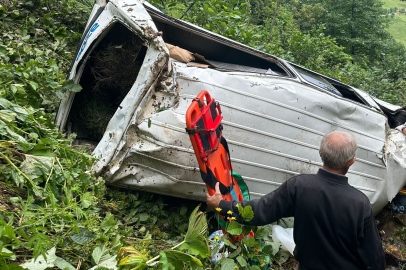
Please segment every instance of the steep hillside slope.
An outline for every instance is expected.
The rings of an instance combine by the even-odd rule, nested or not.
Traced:
[[[390,25],[388,30],[393,37],[399,42],[405,45],[406,45],[406,14],[400,13],[396,13],[390,22]],[[398,9],[397,12],[401,11],[402,9],[406,9],[406,1],[394,0],[383,0],[384,4],[384,8],[388,9],[388,10],[396,8]]]

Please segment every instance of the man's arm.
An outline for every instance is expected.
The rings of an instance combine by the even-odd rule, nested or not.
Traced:
[[[384,270],[386,262],[381,240],[379,234],[372,211],[372,209],[370,216],[364,220],[364,225],[363,236],[359,246],[361,256],[363,261],[365,265],[368,270],[372,269],[375,270]]]
[[[244,201],[240,202],[223,200],[217,183],[215,194],[212,196],[206,195],[208,207],[212,209],[220,208],[220,214],[226,217],[234,216],[238,222],[242,222],[240,215],[238,213],[237,203],[240,203],[244,207],[250,205],[254,213],[254,218],[247,224],[259,226],[269,224],[278,220],[284,217],[289,217],[294,215],[294,204],[293,200],[295,191],[294,186],[294,179],[289,179],[282,184],[279,188],[257,200]],[[233,214],[231,215],[226,212],[231,210]]]

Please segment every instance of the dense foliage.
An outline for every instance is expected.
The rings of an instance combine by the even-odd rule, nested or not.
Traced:
[[[93,175],[90,170],[94,159],[90,153],[72,146],[73,136],[67,139],[53,123],[59,100],[70,91],[78,92],[82,88],[65,78],[91,8],[91,1],[23,0],[2,0],[0,7],[0,190],[0,269],[21,269],[20,264],[25,262],[35,269],[54,267],[61,269],[90,269],[116,266],[115,254],[119,253],[123,268],[130,267],[127,263],[136,261],[145,266],[146,262],[157,261],[156,268],[173,269],[182,259],[190,268],[211,267],[208,257],[216,252],[216,248],[210,254],[207,248],[206,220],[203,214],[192,210],[198,203],[188,202],[186,207],[182,201],[141,192],[129,192],[105,187],[104,180]],[[387,20],[378,1],[344,1],[345,5],[337,5],[337,1],[320,1],[302,0],[280,1],[252,0],[211,0],[203,1],[181,0],[151,0],[153,4],[171,16],[183,19],[258,49],[278,56],[329,76],[333,76],[387,101],[402,105],[405,100],[406,53],[404,47],[393,40],[385,31]],[[257,231],[256,236],[233,244],[228,240],[229,234],[221,238],[231,252],[230,256],[216,266],[222,269],[251,266],[256,270],[268,259],[281,263],[287,258],[269,238],[269,227],[259,228],[244,226],[231,222],[230,235]],[[188,213],[192,213],[188,224]],[[134,248],[123,248],[130,245]]]
[[[29,260],[24,266],[33,269],[44,269],[48,267],[63,269],[89,269],[95,266],[115,267],[117,263],[115,257],[119,248],[125,245],[133,245],[147,258],[159,254],[160,250],[177,243],[180,236],[187,231],[187,209],[182,201],[140,192],[125,192],[105,187],[103,179],[95,177],[90,171],[94,158],[88,153],[71,145],[73,137],[67,139],[53,123],[59,100],[69,91],[80,91],[81,87],[66,79],[66,75],[91,8],[91,4],[68,1],[42,0],[38,1],[3,1],[0,10],[0,188],[0,269],[23,269],[17,265]],[[190,209],[198,204],[189,202]]]

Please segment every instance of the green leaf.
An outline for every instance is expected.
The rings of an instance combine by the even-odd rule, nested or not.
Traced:
[[[180,209],[180,215],[185,215],[187,212],[187,208],[188,207],[184,206]]]
[[[226,230],[229,234],[234,235],[240,235],[242,232],[241,226],[238,222],[234,221],[230,223],[229,223]]]
[[[18,265],[19,264],[12,263],[10,264],[5,265],[4,264],[4,268],[1,269],[8,270],[27,270],[27,268],[24,268]],[[3,265],[0,264],[0,266],[3,266]]]
[[[287,251],[282,249],[278,251],[275,256],[276,256],[278,263],[281,263],[279,264],[286,262],[289,258],[290,256],[291,258],[291,254]]]
[[[234,260],[226,258],[227,259],[222,260],[221,265],[221,270],[231,270],[235,269],[236,265],[237,266],[234,261]]]
[[[261,239],[270,235],[271,233],[272,235],[272,225],[265,225],[267,226],[259,227],[258,229],[255,233],[256,240],[257,239]]]
[[[228,255],[228,258],[234,258],[240,254],[241,252],[241,247],[238,247],[237,249],[232,252]]]
[[[254,247],[255,243],[255,237],[249,237],[248,240],[248,244],[250,247]]]
[[[167,257],[165,252],[162,251],[160,254],[160,261],[159,261],[162,266],[162,270],[170,270],[183,269],[183,263],[172,259]],[[178,267],[176,268],[175,269],[175,264]]]
[[[74,83],[74,81],[72,80],[68,80],[63,83],[62,90],[65,91],[75,92],[79,92],[83,89],[82,88],[79,84]]]
[[[11,102],[9,102],[9,101],[5,99],[0,97],[0,106],[5,109],[7,109],[11,106]]]
[[[105,219],[103,221],[100,226],[101,226],[102,230],[104,230],[106,232],[110,231],[114,231],[118,228],[118,224],[116,220],[115,222],[115,217],[109,212],[107,212]]]
[[[89,241],[95,238],[95,234],[85,228],[81,227],[80,229],[79,227],[79,233],[77,233],[76,231],[69,237],[75,242],[81,244],[85,244]]]
[[[15,260],[16,258],[15,254],[14,253],[3,246],[1,251],[0,252],[0,258]]]
[[[57,98],[62,99],[64,99],[68,97],[68,92],[64,92],[59,90],[55,92],[55,93],[57,97]]]
[[[55,265],[56,266],[60,269],[69,270],[74,270],[75,268],[70,264],[63,259],[55,255],[56,249],[54,246],[53,248],[52,248],[46,252],[46,258],[42,255],[35,259],[35,258],[30,261],[23,264],[21,266],[28,269],[33,270],[44,270],[48,268],[52,269]],[[63,266],[66,268],[61,268],[58,266]]]
[[[173,259],[171,260],[177,261],[188,264],[189,265],[193,268],[200,267],[198,266],[202,267],[203,265],[200,260],[195,257],[185,253],[179,251],[173,250],[169,250],[167,251],[162,251],[164,252],[168,259]],[[180,269],[179,268],[176,268],[176,269]],[[181,269],[183,269],[184,268],[180,268]]]
[[[189,221],[189,225],[188,230],[185,236],[185,242],[189,243],[190,242],[196,241],[196,239],[200,239],[197,236],[202,235],[206,232],[207,228],[207,222],[205,214],[201,212],[197,212],[199,208],[199,206],[197,206],[194,210],[190,216]]]
[[[258,266],[256,265],[252,265],[254,266],[251,266],[250,270],[260,270],[262,269]]]
[[[101,262],[97,265],[89,269],[90,270],[95,270],[98,268],[102,267],[106,269],[113,270],[117,270],[117,261],[116,257],[112,257],[108,259]],[[147,264],[142,264],[144,265],[140,265],[137,267],[132,269],[145,269],[146,265]]]
[[[72,92],[80,92],[82,89],[82,87],[78,84],[74,84],[69,90]]]
[[[118,250],[122,245],[121,243],[121,239],[122,237],[118,234],[117,234],[112,243],[111,244],[111,245],[110,249],[114,251],[113,252]]]
[[[215,256],[217,254],[220,247],[220,246],[217,245],[211,250],[210,255],[211,257]]]
[[[33,252],[34,260],[38,258],[39,258],[40,254],[43,254],[41,255],[45,260],[49,259],[46,257],[48,256],[46,250],[47,248],[52,247],[53,244],[51,240],[48,236],[43,233],[37,231],[30,239],[27,243],[28,247],[33,247]],[[56,250],[52,249],[51,250],[47,252],[50,254],[54,254]]]
[[[135,268],[138,269],[143,269],[147,266],[146,263],[146,258],[139,252],[132,247],[123,247],[118,251],[118,255],[117,255],[119,262],[118,261],[118,266],[131,265],[138,265],[139,268]]]
[[[277,225],[279,225],[284,228],[293,228],[294,224],[294,217],[290,217],[288,218],[283,218],[277,221]]]
[[[93,203],[93,194],[89,192],[86,192],[81,195],[81,206],[86,209],[87,208],[89,208]]]
[[[54,265],[60,269],[63,270],[75,270],[76,268],[72,266],[72,265],[62,258],[58,257],[57,257],[54,262]]]
[[[38,84],[37,83],[33,81],[29,81],[29,85],[34,89],[32,90],[37,90],[38,86]]]
[[[237,203],[236,205],[240,215],[242,214],[244,209],[240,203]]]
[[[144,222],[148,220],[150,216],[149,214],[144,213],[140,213],[138,216],[140,220],[140,221]]]
[[[270,243],[268,244],[270,245],[267,245],[261,250],[265,253],[269,255],[273,256],[278,252],[281,245],[281,243],[272,242]]]
[[[239,214],[242,218],[244,220],[247,222],[251,221],[253,219],[254,215],[251,205],[250,207],[249,205],[243,208],[241,205],[241,204],[238,203],[237,206],[239,213]]]
[[[236,248],[238,247],[233,244],[227,239],[223,239],[223,241],[225,244],[225,245],[229,246],[234,249],[238,249]],[[246,238],[242,239],[245,240],[245,239]]]
[[[242,228],[242,234],[247,235],[252,231],[253,226],[245,225],[243,225]],[[255,237],[258,238],[256,233],[255,232]]]
[[[236,258],[236,259],[238,263],[239,263],[241,267],[245,267],[247,266],[247,262],[246,261],[243,257],[239,256]]]
[[[168,107],[170,106],[166,107],[165,106],[160,108],[156,111],[156,113],[168,110],[170,107]]]
[[[187,249],[191,255],[199,255],[203,258],[205,258],[209,255],[210,251],[210,249],[206,242],[205,243],[204,237],[200,236],[201,239],[197,239],[194,241],[187,242],[181,245],[182,246],[178,249],[182,250]]]
[[[67,36],[66,28],[64,27],[59,27],[56,31],[52,32],[53,37],[57,40],[64,38]]]
[[[95,264],[97,265],[102,262],[110,258],[111,258],[111,256],[108,252],[108,249],[104,246],[99,246],[95,248],[92,253],[92,259],[94,263]]]
[[[48,174],[52,167],[52,157],[43,156],[25,155],[25,160],[21,163],[20,168],[20,170],[26,174],[30,179],[35,179],[41,176],[45,173],[46,174]]]
[[[1,120],[7,123],[14,121],[16,116],[18,115],[15,113],[11,113],[8,111],[4,110],[0,110],[0,120]]]
[[[32,132],[27,136],[32,139],[37,139],[39,137],[37,133],[33,132]]]

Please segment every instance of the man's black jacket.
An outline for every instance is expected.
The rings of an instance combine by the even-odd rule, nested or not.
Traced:
[[[349,185],[347,177],[319,169],[318,174],[298,175],[293,177],[285,182],[276,190],[262,197],[261,199],[241,202],[242,206],[252,205],[254,217],[248,224],[259,226],[272,223],[283,217],[294,217],[294,238],[296,245],[294,253],[295,257],[301,265],[307,269],[343,269],[347,270],[354,269],[385,269],[385,260],[380,238],[368,198],[361,192]],[[237,202],[220,201],[221,214],[227,217],[227,211],[231,210],[238,214]],[[236,216],[238,221],[240,216]]]

